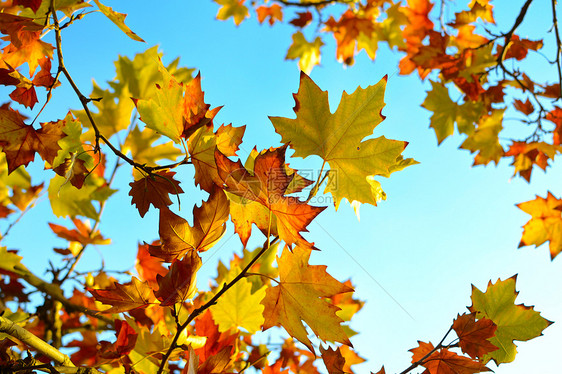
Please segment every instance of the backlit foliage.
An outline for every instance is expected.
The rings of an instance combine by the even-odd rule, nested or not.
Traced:
[[[554,100],[560,99],[560,50],[553,60],[559,71],[558,82],[535,82],[516,64],[543,47],[544,41],[523,39],[516,33],[532,1],[523,2],[519,16],[507,32],[489,32],[495,24],[492,3],[475,0],[448,21],[435,16],[435,4],[425,0],[410,0],[406,2],[334,0],[272,1],[218,0],[218,20],[233,19],[238,26],[255,11],[258,21],[274,27],[284,21],[296,27],[286,58],[297,59],[302,70],[298,92],[294,94],[296,118],[269,117],[284,145],[252,152],[244,163],[237,155],[246,128],[214,122],[220,108],[205,102],[200,75],[178,65],[178,59],[165,67],[155,46],[131,58],[118,57],[115,77],[105,90],[96,85],[88,96],[75,83],[64,62],[61,30],[87,19],[91,11],[101,11],[134,42],[144,41],[124,23],[126,16],[97,1],[13,0],[0,3],[1,58],[0,83],[10,88],[10,101],[0,106],[0,217],[13,226],[43,196],[48,196],[54,216],[68,218],[69,225],[48,224],[55,234],[68,242],[68,247],[52,249],[62,260],[51,265],[49,281],[30,271],[17,251],[0,247],[0,306],[0,369],[9,373],[35,369],[53,372],[82,372],[76,366],[107,373],[238,373],[248,369],[264,373],[353,373],[352,366],[365,361],[352,348],[350,321],[364,304],[353,296],[353,284],[332,278],[325,266],[308,264],[312,251],[317,249],[306,228],[327,207],[311,205],[311,199],[321,191],[332,194],[336,209],[344,198],[355,207],[387,199],[381,180],[418,162],[404,155],[408,142],[388,139],[375,128],[382,122],[386,79],[350,94],[344,92],[336,110],[330,111],[327,94],[306,73],[320,62],[322,46],[333,36],[337,45],[336,58],[349,66],[361,50],[374,60],[378,44],[384,42],[400,53],[400,72],[432,80],[423,107],[433,112],[431,122],[439,143],[457,131],[467,136],[461,147],[475,153],[474,164],[496,163],[503,157],[513,157],[514,172],[529,181],[535,164],[544,170],[561,149],[562,115]],[[420,342],[405,373],[422,366],[430,374],[486,372],[491,359],[498,365],[515,359],[515,342],[536,338],[551,324],[532,307],[516,304],[515,277],[490,283],[485,293],[473,287],[471,307],[454,321],[439,344]],[[79,278],[74,268],[86,251],[111,242],[100,230],[104,208],[117,188],[127,189],[141,220],[147,213],[159,216],[159,239],[140,236],[134,274],[121,274],[117,280],[102,268]],[[549,192],[547,197],[519,204],[519,208],[533,217],[524,228],[521,245],[540,245],[549,240],[552,259],[560,252],[562,202]],[[209,249],[218,244],[230,220],[245,249],[220,267],[208,291],[197,290],[196,278]],[[71,108],[58,119],[36,122],[61,83],[71,85],[83,108]],[[506,107],[519,111],[531,130],[527,137],[500,144]],[[317,180],[309,180],[288,165],[286,153],[289,146],[297,157],[318,156],[324,161]],[[198,205],[179,211],[182,195],[199,188],[209,195]],[[116,186],[113,179],[119,166],[131,170],[130,185]],[[44,183],[34,185],[26,167],[40,161]],[[264,244],[252,250],[246,248],[254,224],[262,234]],[[30,289],[41,293],[44,303],[33,311],[27,304]],[[179,179],[178,170],[193,169],[193,180]],[[272,344],[263,336],[281,339],[282,344]],[[37,90],[46,91],[45,100],[38,101]],[[454,329],[457,339],[444,343]],[[555,24],[555,44],[561,45]],[[70,357],[62,353],[74,348]]]

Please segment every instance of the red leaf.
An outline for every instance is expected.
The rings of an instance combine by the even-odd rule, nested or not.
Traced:
[[[492,320],[485,318],[480,319],[476,322],[475,317],[475,313],[467,314],[466,313],[461,316],[458,316],[453,323],[453,328],[459,338],[459,344],[463,352],[467,354],[474,359],[481,358],[488,353],[499,349],[488,340],[488,339],[494,336],[497,327]]]
[[[160,300],[162,306],[171,306],[178,302],[182,302],[193,297],[195,290],[196,274],[202,263],[200,258],[195,250],[193,250],[181,260],[174,260],[166,276],[157,275],[157,281],[160,287],[158,291],[155,292],[155,296]]]
[[[173,203],[167,195],[183,193],[178,181],[174,180],[173,176],[177,173],[168,171],[160,171],[130,183],[131,189],[128,196],[132,196],[132,200],[131,204],[136,204],[138,210],[141,217],[144,217],[151,204],[158,209],[166,208]]]
[[[297,17],[290,21],[289,23],[290,23],[297,27],[302,28],[308,25],[312,19],[312,13],[308,11],[304,12],[297,12]]]

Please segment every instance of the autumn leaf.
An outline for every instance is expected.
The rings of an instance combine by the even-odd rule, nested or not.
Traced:
[[[305,74],[301,73],[299,92],[294,95],[296,119],[270,117],[275,129],[282,137],[282,141],[295,150],[294,156],[303,158],[312,155],[319,155],[329,164],[330,168],[327,185],[324,191],[332,193],[336,210],[344,197],[351,202],[367,203],[375,205],[382,194],[376,191],[371,176],[388,176],[393,172],[416,163],[413,159],[402,159],[401,154],[408,143],[387,139],[383,136],[377,138],[364,140],[384,118],[380,113],[384,105],[383,98],[386,85],[386,78],[375,85],[365,89],[359,88],[351,95],[344,92],[339,106],[335,114],[330,113],[327,92],[323,91]]]
[[[115,322],[115,327],[117,339],[113,344],[105,341],[99,341],[100,346],[98,354],[103,358],[108,359],[116,359],[128,354],[134,349],[138,336],[135,330],[129,325],[127,321],[116,319]]]
[[[289,334],[307,346],[310,351],[314,352],[313,346],[308,338],[308,333],[302,322],[307,324],[321,340],[337,342],[352,346],[341,325],[342,320],[335,313],[340,309],[325,301],[325,297],[331,297],[339,293],[352,292],[352,289],[337,281],[326,272],[326,266],[314,265],[309,265],[310,250],[297,247],[292,252],[285,248],[281,256],[277,258],[280,282],[277,286],[268,288],[262,303],[265,307],[263,329],[266,330],[274,326],[283,326]]]
[[[175,147],[171,141],[164,143],[161,142],[162,138],[160,135],[151,131],[141,131],[136,125],[128,136],[123,145],[122,150],[125,154],[129,152],[133,155],[136,162],[143,164],[153,165],[160,161],[166,159],[174,161],[180,156],[182,155],[182,151]]]
[[[309,10],[304,12],[298,12],[296,13],[296,17],[289,22],[291,24],[295,26],[300,28],[304,28],[306,26],[311,22],[312,18],[312,14]]]
[[[252,222],[257,223],[261,230],[271,234],[273,228],[282,240],[289,245],[296,244],[309,248],[313,245],[306,241],[300,234],[308,225],[326,207],[313,207],[295,197],[284,196],[294,177],[294,172],[292,173],[286,169],[285,160],[286,146],[262,152],[256,157],[251,171],[246,169],[240,161],[234,162],[230,160],[217,150],[214,155],[219,175],[227,187],[227,191],[242,198],[241,203],[247,200],[261,204],[266,210],[259,206],[253,205],[246,216],[247,223],[243,232],[247,234]],[[244,234],[240,237],[244,241]],[[260,214],[256,218],[255,214]]]
[[[319,36],[312,42],[308,42],[302,32],[298,31],[293,34],[292,39],[293,41],[287,52],[285,59],[290,60],[298,60],[299,68],[303,71],[308,74],[312,71],[313,67],[320,64],[320,58],[321,56],[320,49],[324,44]]]
[[[214,321],[211,313],[208,309],[195,322],[195,333],[199,336],[206,337],[206,344],[199,348],[195,349],[195,352],[199,357],[202,362],[215,355],[226,347],[232,346],[237,338],[239,333],[224,332],[220,332],[218,326]]]
[[[530,214],[533,217],[523,226],[524,230],[522,238],[519,244],[519,247],[531,245],[539,246],[548,241],[550,241],[549,247],[552,261],[562,250],[562,199],[558,199],[548,191],[546,199],[538,196],[533,200],[518,204],[517,206],[526,213]]]
[[[221,5],[216,17],[220,20],[226,20],[231,17],[233,18],[234,22],[237,26],[246,18],[249,17],[249,13],[248,9],[244,4],[246,0],[214,0],[217,4]]]
[[[237,127],[230,125],[221,125],[217,131],[213,133],[213,126],[208,124],[195,132],[188,140],[188,150],[191,161],[195,169],[195,183],[209,193],[215,184],[219,186],[222,182],[218,174],[215,158],[215,149],[217,148],[222,153],[227,156],[235,156],[242,141],[242,138],[245,130],[245,126]]]
[[[155,293],[156,298],[160,300],[162,306],[173,306],[175,303],[182,302],[193,297],[196,291],[196,274],[202,264],[201,260],[197,253],[197,251],[193,250],[181,260],[175,259],[172,263],[166,276],[157,275],[157,281],[160,287]]]
[[[57,224],[49,223],[49,225],[53,232],[59,237],[67,240],[70,242],[77,242],[84,246],[91,244],[98,245],[107,245],[111,243],[111,239],[105,239],[99,231],[93,232],[88,223],[89,222],[84,222],[75,217],[72,221],[77,229],[70,230]]]
[[[110,7],[103,5],[99,0],[94,0],[94,1],[102,13],[110,20],[116,25],[128,36],[132,39],[136,41],[144,42],[145,41],[136,34],[127,26],[126,26],[124,22],[126,17],[126,14],[119,13],[115,11]]]
[[[119,313],[132,310],[139,308],[143,308],[156,302],[151,288],[149,287],[147,282],[142,282],[133,276],[131,282],[124,284],[122,284],[115,282],[112,288],[102,289],[94,289],[88,288],[88,290],[96,300],[104,304],[112,305],[110,309],[103,310],[103,313]]]
[[[41,34],[43,30],[43,25],[38,24],[31,18],[19,16],[2,12],[0,15],[0,32],[8,36],[4,40],[9,40],[9,44],[2,49],[2,60],[7,64],[15,69],[27,62],[29,69],[29,75],[33,76],[40,61],[45,58],[52,59],[54,46],[41,40]]]
[[[135,268],[140,276],[141,280],[148,281],[149,285],[154,289],[158,288],[157,287],[157,275],[165,276],[169,271],[162,264],[162,260],[154,256],[151,256],[149,252],[149,244],[140,244],[139,242],[137,256],[135,264]]]
[[[513,156],[513,161],[511,165],[515,168],[514,175],[518,174],[528,182],[530,182],[532,170],[535,165],[546,171],[546,168],[549,166],[548,161],[552,159],[553,160],[556,155],[559,154],[562,148],[556,145],[545,143],[547,142],[534,142],[514,141],[511,145],[509,149],[504,155],[504,157]]]
[[[513,361],[516,354],[516,345],[512,342],[515,340],[526,341],[542,335],[542,331],[552,323],[541,316],[533,307],[529,307],[522,304],[517,305],[514,303],[518,293],[515,289],[516,275],[503,281],[499,280],[493,284],[489,281],[486,293],[472,286],[472,305],[468,309],[475,314],[478,319],[487,318],[493,321],[498,326],[494,336],[488,340],[499,349],[484,355],[483,362],[487,363],[491,358],[497,365]]]
[[[65,136],[62,130],[62,124],[58,122],[54,123],[43,123],[41,129],[35,130],[32,125],[27,125],[23,122],[25,118],[6,104],[0,107],[0,145],[7,158],[9,173],[13,172],[16,168],[22,165],[27,166],[34,158],[36,151],[47,163],[52,164],[60,148],[57,142]]]
[[[488,340],[494,336],[497,326],[490,319],[482,318],[477,321],[476,322],[474,313],[468,314],[465,313],[461,316],[457,316],[452,326],[456,333],[459,339],[459,344],[463,352],[467,354],[474,359],[483,357],[483,356],[488,353],[499,349]]]
[[[149,250],[152,255],[163,259],[164,261],[169,262],[184,255],[187,252],[193,250],[202,252],[212,247],[222,236],[226,229],[225,223],[229,215],[229,203],[223,191],[216,187],[212,192],[208,200],[203,202],[201,207],[194,207],[193,211],[194,223],[193,227],[183,218],[170,211],[169,209],[160,209],[160,215],[159,232],[162,244],[149,246]]]
[[[204,94],[201,88],[201,79],[199,74],[187,84],[181,83],[160,64],[160,69],[163,79],[162,85],[158,85],[154,96],[147,100],[140,99],[135,102],[142,121],[150,128],[170,138],[176,143],[180,143],[180,139],[188,139],[196,130],[212,121],[220,107],[209,111],[210,105],[204,103]]]
[[[267,18],[271,27],[276,21],[283,21],[283,14],[282,7],[278,4],[273,4],[270,6],[261,6],[256,9],[258,20],[260,24],[264,22]]]
[[[418,347],[409,350],[413,353],[412,363],[416,364],[417,363],[425,367],[428,374],[471,374],[481,372],[491,371],[482,362],[462,356],[450,351],[446,348],[441,348],[435,351],[432,343],[426,343],[418,340]]]
[[[138,210],[141,217],[144,217],[151,204],[158,209],[166,209],[172,202],[168,195],[173,194],[177,195],[184,192],[174,178],[175,172],[163,170],[146,176],[128,184],[132,187],[128,195],[133,197],[131,204],[136,204]]]
[[[476,130],[461,144],[461,148],[469,150],[473,153],[478,152],[475,156],[474,161],[474,165],[485,165],[492,161],[497,164],[504,153],[503,148],[499,142],[499,133],[502,129],[502,123],[504,110],[493,110],[492,115],[484,116],[478,124]]]
[[[342,355],[339,347],[335,350],[330,347],[328,349],[324,349],[322,345],[320,345],[320,350],[322,359],[327,369],[329,374],[344,374],[349,372],[344,371],[345,359]]]

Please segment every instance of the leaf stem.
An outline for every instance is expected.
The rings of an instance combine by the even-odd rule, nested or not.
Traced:
[[[451,326],[437,346],[436,346],[429,352],[423,357],[419,360],[413,363],[406,369],[399,374],[405,374],[417,367],[423,364],[427,358],[428,358],[435,352],[439,349],[443,347],[443,343],[450,332],[452,331],[453,327]]]

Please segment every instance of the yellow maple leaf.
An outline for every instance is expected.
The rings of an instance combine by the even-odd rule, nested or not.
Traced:
[[[518,204],[517,206],[526,213],[530,214],[533,217],[523,226],[524,230],[519,247],[531,245],[539,246],[550,240],[549,246],[552,260],[562,251],[562,199],[558,199],[548,191],[547,197],[543,198],[538,195],[536,199]]]
[[[280,281],[277,286],[268,288],[262,303],[265,307],[264,314],[265,321],[263,325],[264,331],[274,326],[283,326],[290,335],[304,344],[313,352],[314,351],[303,322],[305,322],[319,338],[333,342],[337,342],[351,346],[349,339],[341,325],[342,321],[335,313],[340,309],[325,299],[341,293],[352,292],[353,289],[339,282],[326,272],[326,266],[314,265],[308,265],[310,251],[296,246],[292,252],[285,248],[281,256],[277,258]]]

